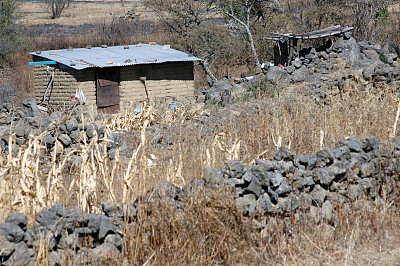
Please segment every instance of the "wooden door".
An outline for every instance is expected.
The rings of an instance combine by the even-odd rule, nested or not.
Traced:
[[[101,69],[97,71],[96,88],[97,86],[97,106],[100,111],[107,113],[114,113],[119,111],[120,105],[119,85],[118,68],[107,68],[105,69]]]

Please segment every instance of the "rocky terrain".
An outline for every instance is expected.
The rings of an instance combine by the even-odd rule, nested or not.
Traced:
[[[400,141],[398,137],[384,140],[373,137],[363,139],[349,137],[338,142],[332,147],[326,147],[313,154],[304,155],[295,153],[285,146],[279,148],[272,160],[258,159],[248,164],[235,160],[227,160],[223,168],[204,168],[201,176],[191,176],[188,183],[180,187],[166,179],[159,182],[129,204],[107,201],[100,204],[102,213],[87,213],[78,208],[56,204],[50,208],[42,208],[33,219],[18,212],[12,212],[0,226],[0,265],[32,265],[40,261],[54,265],[77,264],[100,264],[126,260],[131,255],[127,251],[128,239],[142,236],[143,228],[150,229],[161,221],[149,219],[152,214],[157,213],[164,217],[165,212],[184,216],[188,209],[206,199],[214,191],[224,189],[232,193],[237,210],[247,219],[258,219],[262,217],[278,217],[284,219],[300,213],[306,213],[314,217],[317,222],[335,228],[340,223],[338,214],[341,206],[362,202],[371,202],[377,206],[384,206],[397,200],[400,168]],[[231,127],[237,127],[240,120],[254,118],[259,119],[261,113],[274,107],[276,103],[247,102],[242,104],[232,103],[250,96],[254,88],[265,82],[277,86],[285,84],[298,95],[311,97],[318,105],[323,101],[329,113],[329,97],[337,95],[352,82],[359,83],[364,90],[376,91],[382,86],[398,87],[400,83],[399,49],[390,42],[380,44],[365,42],[358,43],[346,33],[328,50],[309,49],[304,55],[297,58],[287,67],[267,67],[259,69],[253,78],[240,77],[220,80],[207,91],[200,92],[199,101],[205,101],[209,106],[228,105],[223,108],[209,109],[194,113],[188,112],[182,119],[168,124],[151,120],[145,128],[145,137],[153,148],[171,150],[174,144],[183,145],[175,132],[195,132],[204,138],[209,137],[225,130],[223,122],[229,120]],[[40,111],[34,99],[30,98],[22,102],[22,108],[15,108],[9,103],[0,103],[0,149],[5,155],[24,147],[34,138],[38,138],[47,151],[53,151],[59,143],[58,156],[77,153],[88,146],[81,145],[94,139],[104,145],[108,159],[129,162],[135,150],[140,144],[142,131],[138,128],[133,130],[111,130],[108,126],[110,116],[57,111],[50,113]],[[288,93],[286,108],[298,100],[292,94]]]
[[[87,139],[90,141],[95,130],[100,138],[104,136],[104,121],[94,124],[90,124],[84,125],[78,122],[79,117],[67,115],[60,111],[53,112],[49,114],[43,112],[38,109],[35,98],[28,98],[23,102],[22,107],[14,110],[13,105],[9,103],[0,104],[0,147],[2,151],[7,151],[10,138],[10,134],[15,136],[15,142],[18,146],[24,144],[30,135],[41,135],[41,140],[43,144],[51,147],[55,144],[56,139],[61,142],[64,147],[68,148],[80,143],[81,138],[80,133],[82,129],[85,131]]]
[[[399,47],[392,42],[388,40],[383,43],[376,43],[364,41],[358,42],[352,37],[350,33],[346,33],[335,42],[330,49],[314,48],[304,49],[299,52],[289,66],[285,67],[274,66],[270,67],[269,64],[264,64],[262,68],[256,69],[256,76],[249,78],[243,76],[230,79],[226,78],[215,83],[209,90],[203,91],[205,102],[211,104],[226,103],[230,102],[232,98],[240,98],[249,93],[248,88],[255,86],[265,79],[279,86],[292,86],[295,93],[299,93],[314,98],[318,101],[323,101],[330,97],[338,94],[346,88],[350,84],[354,83],[361,84],[365,90],[375,91],[381,87],[389,84],[395,88],[398,88],[400,83],[400,62],[399,58],[400,54]]]
[[[256,69],[256,76],[249,78],[244,76],[233,78],[224,78],[214,83],[212,87],[206,90],[198,92],[198,101],[211,105],[225,105],[252,97],[260,87],[267,86],[264,90],[271,89],[267,82],[271,83],[278,87],[288,86],[288,94],[292,91],[293,96],[302,95],[312,98],[317,102],[328,103],[330,98],[338,95],[356,83],[366,91],[377,92],[384,86],[391,86],[396,90],[400,85],[400,70],[399,49],[392,41],[387,41],[381,44],[364,41],[357,43],[350,33],[346,33],[333,44],[331,49],[310,48],[300,51],[288,67],[269,66],[265,63],[263,68]],[[27,99],[22,103],[22,107],[14,110],[11,103],[0,104],[0,147],[3,151],[8,149],[9,135],[15,133],[15,143],[19,145],[25,143],[30,134],[44,133],[41,136],[42,143],[51,147],[59,140],[66,149],[79,147],[81,129],[85,130],[87,140],[91,140],[95,131],[100,139],[104,136],[105,125],[103,117],[98,118],[96,123],[82,123],[79,116],[67,115],[62,112],[42,113],[38,108],[34,99]],[[148,131],[154,141],[165,141],[170,138],[156,126],[149,129]],[[203,116],[200,120],[203,127],[209,124],[207,117]],[[120,131],[109,137],[113,140],[121,139]],[[114,149],[111,154],[115,153]]]
[[[167,181],[162,181],[150,189],[146,195],[138,197],[133,204],[124,204],[113,202],[105,202],[101,204],[104,215],[88,214],[76,208],[66,209],[60,203],[36,214],[35,221],[31,229],[27,228],[27,217],[17,212],[10,214],[4,223],[0,225],[0,260],[3,265],[25,264],[32,265],[37,258],[37,251],[44,242],[49,251],[48,257],[50,265],[63,265],[67,260],[82,263],[99,263],[108,258],[121,258],[124,254],[124,242],[123,238],[128,231],[134,235],[139,234],[138,215],[142,212],[158,212],[163,208],[173,212],[184,212],[189,198],[196,193],[206,192],[224,185],[234,193],[237,205],[244,215],[252,217],[266,215],[288,216],[299,211],[313,213],[327,223],[334,226],[338,221],[335,206],[346,203],[365,200],[381,204],[395,196],[400,168],[400,139],[383,141],[372,137],[365,139],[352,138],[340,141],[332,148],[326,148],[313,155],[298,155],[283,146],[276,154],[273,160],[257,160],[254,165],[244,165],[238,161],[228,161],[223,169],[206,168],[202,178],[193,179],[189,184],[181,188]]]

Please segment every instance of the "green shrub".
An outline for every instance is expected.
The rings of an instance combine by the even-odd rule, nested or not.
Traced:
[[[379,56],[380,61],[381,61],[386,64],[388,63],[388,59],[386,55],[384,53],[380,53]]]
[[[8,62],[12,59],[12,54],[21,49],[22,49],[23,44],[21,35],[20,26],[15,23],[17,19],[16,14],[17,5],[16,5],[15,1],[4,0],[0,0],[0,59],[1,63]]]

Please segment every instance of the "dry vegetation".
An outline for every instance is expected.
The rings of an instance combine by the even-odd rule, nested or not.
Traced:
[[[131,140],[134,151],[130,161],[118,156],[112,162],[106,154],[105,142],[99,143],[96,136],[88,143],[83,133],[81,149],[61,153],[61,144],[49,151],[39,143],[40,136],[32,136],[25,145],[0,158],[2,180],[1,205],[2,221],[13,210],[22,211],[32,220],[36,212],[59,202],[69,206],[78,206],[86,211],[99,212],[99,203],[108,200],[112,201],[133,202],[138,195],[142,195],[154,184],[165,178],[179,186],[186,184],[193,178],[201,176],[202,168],[207,166],[222,167],[226,159],[238,159],[250,163],[257,158],[270,158],[276,152],[279,139],[299,154],[312,153],[320,149],[322,133],[324,146],[333,146],[335,142],[350,135],[362,138],[373,135],[383,139],[388,138],[392,129],[397,109],[394,93],[388,89],[377,94],[364,92],[361,88],[351,88],[331,100],[330,104],[321,106],[304,97],[293,97],[283,89],[277,98],[261,97],[256,101],[239,103],[240,109],[209,110],[211,117],[222,112],[228,113],[231,119],[221,120],[215,119],[214,130],[204,136],[196,125],[200,114],[181,106],[176,111],[156,110],[147,105],[138,113],[132,112],[133,108],[126,108],[107,121],[109,130],[134,130],[139,132],[139,136]],[[242,217],[236,208],[232,195],[223,188],[206,196],[200,194],[186,200],[187,206],[184,213],[173,212],[167,202],[161,203],[161,212],[144,212],[139,215],[138,225],[142,230],[139,235],[125,234],[127,258],[130,262],[161,264],[286,264],[300,265],[311,264],[391,264],[397,260],[396,245],[399,234],[398,225],[400,215],[391,201],[376,207],[373,203],[357,202],[352,205],[336,206],[336,215],[339,222],[333,227],[319,221],[318,216],[302,213],[289,217],[263,217],[256,220]],[[150,143],[145,129],[154,123],[165,127],[167,132],[172,138],[172,144],[160,146]],[[89,122],[90,118],[81,116],[82,121]],[[55,125],[51,125],[47,130],[54,130]]]
[[[134,3],[117,0],[112,0],[100,1],[105,3],[94,3],[97,1],[78,1],[73,2],[64,12],[60,18],[54,19],[50,19],[50,14],[47,13],[42,3],[34,2],[24,2],[20,7],[21,16],[20,21],[22,24],[27,26],[34,25],[42,25],[52,23],[56,23],[58,24],[72,26],[88,24],[109,23],[112,21],[115,16],[122,16],[129,10],[134,10],[137,12],[141,12],[141,17],[151,18],[153,14],[143,11],[147,11],[140,2]]]
[[[257,158],[271,158],[279,145],[286,145],[299,154],[312,154],[324,146],[333,146],[335,142],[349,136],[362,138],[373,136],[383,139],[390,137],[397,110],[396,88],[385,87],[378,92],[367,92],[361,84],[352,84],[337,96],[331,98],[327,105],[319,105],[308,98],[299,96],[286,89],[274,93],[275,98],[265,94],[249,102],[238,103],[240,109],[206,110],[212,117],[226,111],[230,120],[213,119],[204,131],[198,119],[202,114],[183,107],[174,112],[146,107],[136,114],[131,107],[124,109],[108,121],[109,130],[136,130],[140,137],[132,139],[133,155],[128,161],[118,156],[112,162],[107,155],[106,142],[99,142],[96,136],[89,143],[82,134],[81,149],[62,153],[62,144],[49,151],[40,143],[40,136],[33,136],[22,146],[0,156],[0,221],[15,209],[27,215],[32,223],[35,213],[58,202],[98,213],[100,201],[113,201],[132,202],[160,180],[166,179],[181,187],[196,177],[201,177],[203,167],[223,167],[226,159],[238,159],[250,164]],[[373,203],[357,202],[352,205],[336,206],[335,213],[339,222],[333,227],[321,222],[309,213],[300,213],[290,217],[264,217],[257,220],[243,217],[236,208],[232,195],[222,188],[206,197],[199,195],[189,199],[184,213],[171,212],[167,204],[161,208],[164,212],[140,213],[138,224],[142,232],[136,236],[127,231],[125,236],[126,264],[184,264],[291,265],[328,264],[351,265],[393,265],[399,262],[400,213],[392,201],[376,207]],[[109,41],[113,44],[154,41],[155,37],[160,44],[174,39],[167,33],[144,36],[128,36],[103,31],[87,31],[78,36],[30,36],[31,50],[98,45]],[[76,1],[63,17],[51,22],[67,25],[79,25],[96,21],[108,25],[114,21],[110,13],[120,16],[129,8],[129,4],[98,5]],[[32,73],[25,66],[30,59],[22,52],[15,60],[12,79],[24,96],[31,93]],[[232,72],[235,64],[241,65],[241,73],[249,70],[243,63],[249,58],[248,53],[231,50],[230,62],[221,60],[216,72],[219,77]],[[149,141],[145,129],[153,124],[165,126],[165,131],[172,139],[171,145],[157,146]],[[50,23],[46,13],[23,13],[21,22],[27,25]],[[23,12],[43,12],[37,3],[24,3],[21,7]],[[77,114],[83,121],[92,122],[89,117]],[[55,124],[47,130],[55,130]],[[145,26],[145,22],[136,24]]]

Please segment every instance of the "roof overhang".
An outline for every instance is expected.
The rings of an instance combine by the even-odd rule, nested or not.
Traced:
[[[29,54],[36,56],[65,65],[74,69],[79,70],[96,67],[97,68],[139,65],[172,62],[182,62],[201,61],[201,59],[197,58],[192,55],[172,49],[171,49],[169,45],[163,45],[137,44],[138,45],[133,45],[102,47],[66,49],[58,50],[52,50],[37,52],[32,52]]]

